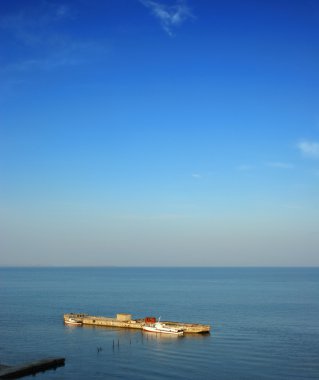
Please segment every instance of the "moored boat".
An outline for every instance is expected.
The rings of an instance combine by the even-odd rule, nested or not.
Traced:
[[[78,325],[78,326],[83,324],[81,320],[78,320],[74,318],[68,317],[70,318],[67,318],[64,320],[65,324],[70,325]]]
[[[149,325],[144,325],[142,329],[143,329],[143,331],[158,333],[170,334],[174,335],[178,335],[180,336],[184,334],[184,331],[181,329],[172,327],[168,327],[168,326],[160,322],[156,322],[156,323]]]

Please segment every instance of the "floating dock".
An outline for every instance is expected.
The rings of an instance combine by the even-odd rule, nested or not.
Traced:
[[[63,318],[65,323],[70,320],[74,320],[77,321],[83,325],[99,326],[108,327],[137,329],[141,329],[147,324],[150,319],[156,319],[152,317],[148,317],[140,319],[132,319],[132,314],[117,314],[116,318],[100,316],[92,316],[85,314],[80,314],[71,313],[67,314],[64,314]],[[177,322],[167,321],[160,321],[163,323],[171,327],[182,329],[186,333],[197,334],[201,333],[201,334],[210,332],[210,325],[199,324],[191,323]]]
[[[49,358],[40,360],[33,362],[15,366],[8,366],[0,365],[0,379],[13,379],[22,377],[30,375],[34,375],[38,372],[42,372],[51,369],[56,369],[57,367],[64,366],[65,362],[65,358]]]

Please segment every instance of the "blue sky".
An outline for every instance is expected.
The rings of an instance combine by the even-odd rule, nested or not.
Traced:
[[[184,1],[120,0],[98,1],[5,0],[0,2],[0,265],[224,265],[253,265],[319,266],[319,49],[319,3],[314,0],[190,0]]]

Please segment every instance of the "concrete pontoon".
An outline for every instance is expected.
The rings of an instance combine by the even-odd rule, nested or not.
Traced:
[[[89,325],[120,328],[143,329],[144,326],[147,325],[147,318],[149,317],[138,319],[132,319],[132,314],[117,314],[116,318],[100,316],[93,316],[86,314],[67,313],[63,317],[65,322],[71,318],[75,319],[78,321],[82,322],[82,325]],[[185,334],[190,333],[194,334],[203,333],[210,333],[210,325],[193,323],[189,323],[168,321],[163,321],[164,324],[170,327],[182,330]]]

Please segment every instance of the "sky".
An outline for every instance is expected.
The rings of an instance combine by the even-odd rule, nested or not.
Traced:
[[[0,266],[319,266],[319,2],[315,0],[148,0],[1,0],[0,8]]]

